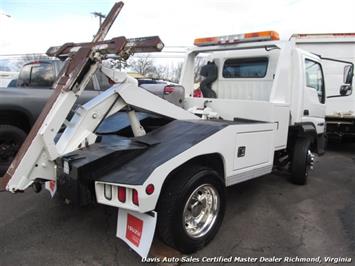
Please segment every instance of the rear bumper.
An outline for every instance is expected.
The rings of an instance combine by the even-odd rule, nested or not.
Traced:
[[[95,185],[95,181],[99,179],[106,174],[111,172],[115,169],[119,168],[145,151],[147,145],[142,144],[130,141],[129,139],[115,136],[108,136],[103,138],[102,142],[94,144],[86,148],[78,150],[63,157],[57,159],[57,179],[58,193],[67,199],[75,205],[81,206],[96,202]]]

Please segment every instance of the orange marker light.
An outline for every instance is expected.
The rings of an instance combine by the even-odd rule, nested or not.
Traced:
[[[217,37],[208,37],[204,38],[198,38],[194,40],[194,45],[198,46],[205,45],[210,45],[217,44],[219,40]]]
[[[264,31],[260,32],[257,32],[242,34],[229,35],[216,37],[198,38],[194,40],[194,45],[197,46],[205,46],[220,45],[224,45],[240,43],[245,42],[262,41],[275,40],[279,40],[279,35],[277,32],[273,31]]]
[[[279,40],[279,34],[277,32],[273,31],[264,31],[260,32],[248,33],[244,34],[245,39],[252,38],[263,38],[271,40]]]

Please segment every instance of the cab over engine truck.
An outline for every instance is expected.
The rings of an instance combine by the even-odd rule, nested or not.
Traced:
[[[167,244],[185,253],[191,253],[201,248],[211,241],[221,225],[225,209],[225,187],[270,173],[276,167],[288,167],[291,181],[300,185],[306,184],[309,170],[313,165],[314,153],[323,153],[325,104],[324,84],[321,59],[317,56],[297,48],[293,42],[279,40],[275,31],[228,36],[196,39],[194,48],[188,52],[182,72],[181,83],[187,91],[183,109],[139,88],[136,81],[123,73],[100,64],[107,53],[116,53],[125,61],[131,52],[159,51],[164,46],[158,38],[141,38],[130,40],[120,37],[107,41],[97,38],[91,43],[68,44],[48,53],[59,57],[69,56],[65,69],[57,81],[54,95],[49,101],[3,179],[3,183],[8,191],[15,193],[26,189],[32,185],[37,192],[44,183],[52,192],[56,191],[70,201],[79,205],[96,202],[118,208],[117,235],[142,256],[147,256],[156,225],[159,237]],[[218,77],[212,86],[217,98],[192,98],[194,83],[194,60],[199,53],[208,53],[218,68]],[[98,67],[117,84],[80,107],[69,121],[64,120],[70,109],[92,75]],[[100,135],[95,130],[102,121],[118,111],[129,118],[130,125],[117,131]],[[61,135],[56,135],[63,123],[67,127]],[[123,3],[117,3],[113,9],[121,8]],[[137,116],[137,111],[145,113],[145,117]]]

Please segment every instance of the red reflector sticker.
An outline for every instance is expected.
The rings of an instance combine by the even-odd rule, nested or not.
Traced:
[[[143,221],[130,214],[127,214],[127,221],[126,234],[126,238],[133,244],[138,247],[139,246],[142,234],[143,226]]]
[[[56,182],[56,180],[51,180],[46,182],[45,183],[45,189],[49,191],[51,195],[52,198],[56,192],[57,187]]]
[[[56,187],[56,183],[55,180],[51,180],[50,182],[49,180],[49,187],[52,192],[54,192]]]

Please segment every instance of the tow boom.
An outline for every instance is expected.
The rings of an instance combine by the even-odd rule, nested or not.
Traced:
[[[53,86],[54,90],[26,139],[6,173],[1,182],[1,189],[5,188],[11,192],[21,191],[25,189],[38,179],[44,181],[56,179],[56,167],[54,160],[59,156],[68,151],[68,149],[59,149],[54,140],[62,125],[66,123],[66,118],[70,111],[73,107],[76,100],[81,94],[103,60],[109,54],[114,54],[125,60],[133,53],[144,52],[161,51],[164,45],[158,37],[151,37],[131,39],[127,39],[124,37],[119,37],[104,41],[104,39],[123,6],[123,2],[117,2],[113,7],[98,31],[91,43],[69,43],[65,44],[60,47],[52,47],[46,52],[50,56],[55,56],[62,59],[66,59],[66,63]],[[92,134],[85,134],[85,138],[89,138]],[[67,143],[71,140],[66,139]]]

